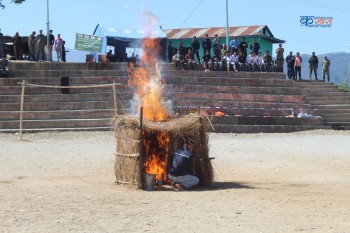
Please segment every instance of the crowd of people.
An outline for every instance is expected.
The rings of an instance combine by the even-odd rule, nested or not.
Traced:
[[[248,45],[245,38],[240,42],[238,42],[237,38],[233,36],[233,40],[229,44],[230,48],[228,50],[225,44],[221,45],[218,35],[215,35],[214,39],[210,40],[207,33],[201,44],[198,39],[194,36],[191,43],[191,48],[186,49],[181,41],[176,48],[173,47],[172,42],[169,42],[168,49],[168,58],[169,62],[173,62],[175,64],[175,68],[179,67],[182,69],[193,69],[195,64],[202,64],[205,71],[218,70],[237,71],[252,71],[250,72],[258,71],[263,72],[274,71],[274,62],[269,51],[266,51],[263,56],[260,51],[260,46],[255,38],[250,46],[250,53],[247,54]],[[282,65],[277,67],[279,72],[283,72],[283,60]],[[200,60],[199,53],[200,48],[202,48],[203,54],[202,58]],[[212,49],[213,54],[210,53]],[[281,43],[279,47],[282,47]],[[282,53],[282,59],[283,57],[283,51]]]
[[[285,60],[287,64],[287,78],[295,80],[302,80],[301,75],[302,59],[298,51],[295,57],[291,52],[284,60],[284,49],[280,43],[276,51],[276,58],[274,62],[269,51],[266,51],[263,56],[260,51],[261,47],[255,38],[249,46],[245,38],[243,37],[240,43],[235,35],[229,44],[229,48],[227,48],[225,44],[220,45],[220,40],[217,34],[212,41],[209,38],[207,33],[201,44],[196,36],[193,37],[190,48],[185,49],[183,42],[180,41],[176,48],[174,48],[171,41],[169,42],[168,49],[168,63],[174,63],[176,69],[178,67],[181,69],[194,69],[195,64],[202,64],[204,71],[216,71],[223,70],[232,71],[269,72],[273,71],[278,72],[283,72],[284,62]],[[313,71],[317,81],[317,74],[318,60],[313,51],[313,53],[309,60],[310,78]],[[324,82],[327,74],[329,82],[329,70],[330,62],[326,55],[322,62],[323,78]],[[199,52],[202,47],[203,55],[200,60]],[[248,53],[247,49],[250,49],[249,54]],[[212,50],[214,54],[210,54]]]
[[[61,61],[66,62],[66,57],[65,42],[58,33],[56,40],[52,30],[50,30],[49,37],[43,34],[43,30],[39,30],[38,34],[34,30],[28,37],[28,42],[24,42],[21,36],[18,31],[14,33],[16,34],[12,38],[13,49],[14,55],[13,59],[16,60],[44,61],[53,61],[52,54],[53,49],[55,49],[57,56],[57,61]],[[23,53],[24,43],[28,43],[28,48],[29,52],[26,54]],[[3,53],[2,45],[0,45],[0,52]],[[48,37],[49,39],[49,44],[47,42]]]
[[[286,57],[287,69],[287,76],[289,79],[298,80],[296,79],[302,80],[301,75],[301,71],[302,59],[300,56],[299,52],[296,53],[296,56],[294,56],[292,50],[289,55]],[[315,80],[318,80],[317,73],[319,62],[318,58],[315,54],[315,52],[312,52],[312,54],[309,59],[308,61],[309,73],[309,78],[311,81],[312,77],[312,72],[313,74],[314,72]],[[326,79],[326,75],[328,83],[330,80],[329,70],[330,68],[330,61],[327,56],[328,55],[325,55],[323,60],[322,61],[322,68],[323,80],[325,83]]]

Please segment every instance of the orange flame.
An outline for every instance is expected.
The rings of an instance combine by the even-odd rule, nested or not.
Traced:
[[[161,50],[161,39],[157,38],[152,38],[152,32],[151,25],[147,25],[147,37],[143,41],[143,55],[141,59],[141,67],[134,67],[130,66],[129,73],[129,85],[135,86],[135,98],[136,100],[135,109],[137,113],[142,106],[144,113],[144,118],[153,121],[162,121],[169,118],[170,114],[168,109],[163,105],[162,98],[162,92],[161,77],[160,72],[158,68],[159,60],[159,53]],[[149,15],[145,15],[148,16],[147,21],[151,24],[158,21],[155,16]]]
[[[156,174],[156,179],[159,180],[163,180],[163,181],[167,180],[167,171],[169,147],[170,140],[169,136],[165,133],[161,132],[157,134],[156,138],[156,142],[149,138],[148,141],[144,142],[146,149],[146,153],[145,172],[148,174]]]

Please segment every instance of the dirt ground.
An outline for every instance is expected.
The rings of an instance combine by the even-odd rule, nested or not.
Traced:
[[[185,192],[165,191],[147,191],[124,188],[115,184],[114,161],[115,140],[113,132],[63,132],[26,134],[22,143],[17,134],[0,134],[0,232],[240,232],[350,232],[350,131],[337,131],[318,130],[284,134],[210,134],[210,155],[216,158],[213,162],[216,175],[214,187],[209,189],[197,189]]]

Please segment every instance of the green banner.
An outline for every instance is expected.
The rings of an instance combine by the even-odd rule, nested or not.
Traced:
[[[96,36],[78,33],[76,33],[75,49],[77,50],[81,50],[93,52],[101,52],[102,49],[103,37]]]

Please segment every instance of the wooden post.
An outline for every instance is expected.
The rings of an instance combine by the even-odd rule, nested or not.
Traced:
[[[115,117],[115,119],[118,114],[118,108],[117,101],[116,88],[116,84],[114,80],[113,84],[113,88],[114,102]]]
[[[143,134],[142,136],[143,130],[143,107],[140,108],[140,113],[139,134],[139,154],[138,158],[139,164],[139,185],[138,183],[139,188],[142,188],[143,184],[143,171],[144,173],[143,165],[144,161],[143,150]]]
[[[20,139],[22,142],[22,135],[23,121],[23,117],[24,101],[24,97],[26,82],[24,79],[22,85],[21,101],[20,117]]]

